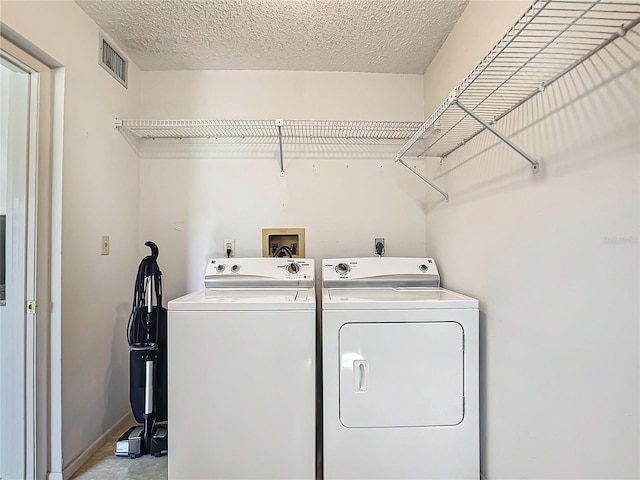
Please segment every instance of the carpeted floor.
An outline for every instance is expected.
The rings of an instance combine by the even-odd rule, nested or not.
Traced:
[[[73,480],[125,480],[149,479],[158,480],[167,479],[167,456],[157,457],[147,455],[134,459],[127,457],[114,456],[116,440],[120,434],[107,440],[104,446],[89,459],[71,478]]]
[[[72,476],[70,480],[163,480],[168,478],[168,456],[156,457],[147,455],[134,459],[127,457],[115,456],[115,445],[122,432],[111,438]],[[318,465],[316,473],[317,480],[322,478],[321,469]],[[316,461],[321,461],[319,454]]]

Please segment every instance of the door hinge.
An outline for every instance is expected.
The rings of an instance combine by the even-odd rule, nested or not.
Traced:
[[[26,303],[26,313],[36,314],[36,301],[34,300],[28,300]]]

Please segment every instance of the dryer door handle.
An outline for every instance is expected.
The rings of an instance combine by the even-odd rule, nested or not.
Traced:
[[[360,392],[367,392],[368,375],[369,371],[368,362],[364,360],[358,360],[353,362],[354,378],[354,385],[355,391]]]

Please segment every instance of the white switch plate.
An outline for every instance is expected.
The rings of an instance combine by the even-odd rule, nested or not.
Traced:
[[[102,236],[101,249],[101,254],[104,255],[109,255],[110,251],[110,240],[109,236]]]

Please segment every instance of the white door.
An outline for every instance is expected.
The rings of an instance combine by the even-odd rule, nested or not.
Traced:
[[[420,322],[416,323],[354,323],[343,325],[339,334],[340,362],[340,420],[344,426],[355,428],[438,426],[456,425],[464,419],[464,363],[463,328],[458,322]]]
[[[33,478],[35,473],[35,345],[34,314],[27,313],[27,301],[35,297],[35,193],[36,181],[34,168],[36,155],[35,126],[37,119],[37,80],[23,64],[4,52],[0,58],[0,96],[1,100],[0,137],[0,221],[1,225],[0,306],[0,476],[3,480]]]

